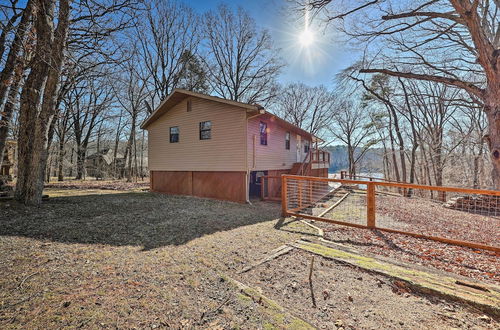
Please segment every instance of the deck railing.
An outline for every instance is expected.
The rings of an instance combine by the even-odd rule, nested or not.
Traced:
[[[311,151],[312,159],[312,163],[325,163],[329,164],[330,162],[330,153],[327,151],[319,149],[314,149]]]

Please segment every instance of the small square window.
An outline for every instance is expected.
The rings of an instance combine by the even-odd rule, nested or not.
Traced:
[[[170,143],[175,143],[179,142],[179,127],[175,126],[177,127],[170,127]]]
[[[267,145],[267,124],[264,122],[260,122],[260,144],[263,145]]]
[[[285,137],[285,146],[286,150],[290,150],[290,132],[286,132]]]
[[[199,134],[200,140],[206,140],[211,139],[211,121],[203,121],[205,122],[200,122],[199,127],[200,131]]]

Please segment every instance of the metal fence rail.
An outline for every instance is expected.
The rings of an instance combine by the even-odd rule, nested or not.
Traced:
[[[387,182],[373,182],[288,175],[282,175],[281,180],[281,187],[282,212],[284,216],[294,216],[353,227],[374,229],[413,236],[451,244],[499,252],[500,232],[500,191],[429,186],[412,184]]]

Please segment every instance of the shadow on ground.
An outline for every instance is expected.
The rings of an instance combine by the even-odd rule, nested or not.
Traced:
[[[168,245],[181,245],[199,237],[244,226],[255,224],[279,218],[279,205],[261,202],[253,205],[242,204],[190,197],[172,196],[143,192],[145,193],[132,193],[74,196],[52,198],[39,208],[29,207],[12,202],[8,204],[0,204],[0,235],[11,236],[20,236],[69,243],[102,244],[119,246],[126,245],[142,246],[146,250]]]

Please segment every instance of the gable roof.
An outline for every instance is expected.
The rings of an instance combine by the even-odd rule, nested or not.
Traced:
[[[313,139],[321,140],[308,132],[289,122],[273,114],[268,112],[261,106],[257,104],[251,104],[235,101],[186,90],[182,89],[176,88],[151,114],[141,125],[141,129],[147,129],[148,126],[159,118],[164,114],[169,111],[172,107],[188,97],[195,97],[204,99],[235,106],[245,110],[249,113],[258,114],[277,122],[287,128],[302,135],[309,136]]]
[[[247,109],[248,110],[257,111],[262,107],[241,102],[233,101],[218,97],[212,96],[183,89],[176,88],[165,100],[163,100],[153,113],[142,123],[141,128],[145,129],[153,122],[160,117],[178,103],[190,96],[204,99],[227,104]]]

